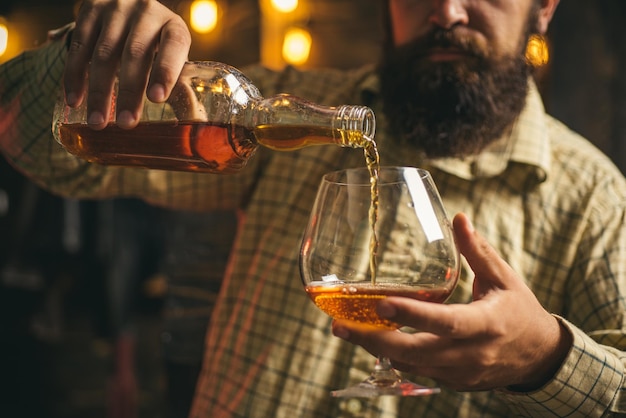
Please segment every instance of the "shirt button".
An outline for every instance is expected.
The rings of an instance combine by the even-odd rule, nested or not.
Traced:
[[[358,416],[363,410],[363,405],[360,400],[355,398],[351,398],[343,401],[340,404],[340,409],[348,415],[351,416]]]
[[[351,413],[356,414],[362,411],[362,402],[357,399],[349,399],[346,406],[346,410]]]

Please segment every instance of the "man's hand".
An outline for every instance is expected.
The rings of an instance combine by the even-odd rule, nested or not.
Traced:
[[[473,300],[470,304],[437,304],[392,296],[378,303],[379,315],[421,331],[414,334],[360,327],[348,321],[333,321],[333,331],[335,335],[362,346],[372,354],[389,357],[398,369],[434,379],[451,388],[458,390],[487,390],[507,387],[514,390],[527,391],[539,388],[557,372],[572,344],[572,337],[556,318],[543,308],[530,290],[511,268],[475,230],[465,215],[459,213],[454,220],[455,233],[461,251],[475,273]]]
[[[88,123],[92,128],[101,129],[105,127],[109,117],[112,89],[119,70],[119,95],[117,101],[117,123],[124,128],[134,127],[138,122],[145,91],[151,101],[162,102],[167,99],[187,58],[192,38],[183,19],[165,6],[155,0],[84,0],[77,18],[68,53],[64,77],[64,83],[66,102],[71,106],[78,106],[84,99],[87,89]]]

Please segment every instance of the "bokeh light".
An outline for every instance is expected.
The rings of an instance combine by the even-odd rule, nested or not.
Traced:
[[[212,31],[216,28],[218,20],[218,7],[216,1],[212,0],[196,0],[191,4],[190,11],[190,25],[193,30],[199,33],[207,33]]]
[[[8,45],[8,29],[6,25],[4,23],[0,22],[0,56],[1,56],[6,52]]]
[[[310,33],[305,29],[293,27],[288,30],[285,35],[282,51],[284,60],[288,63],[294,65],[302,65],[308,61],[312,41]]]
[[[540,67],[547,64],[549,61],[549,48],[545,37],[538,35],[533,34],[530,37],[527,44],[526,53],[526,58],[531,65],[535,67]]]
[[[278,11],[284,13],[289,13],[294,11],[298,6],[298,0],[272,0],[272,6]]]

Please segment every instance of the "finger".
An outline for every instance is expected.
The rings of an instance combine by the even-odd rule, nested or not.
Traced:
[[[474,380],[473,385],[477,385],[481,383],[476,381],[472,378],[475,373],[474,368],[466,369],[463,364],[452,363],[448,365],[443,361],[439,362],[440,364],[434,365],[431,358],[420,365],[406,363],[391,359],[392,367],[399,371],[412,374],[418,376],[427,377],[432,379],[443,385],[455,390],[463,390],[478,389],[467,383]],[[441,356],[438,354],[432,358],[436,359]]]
[[[158,38],[159,30],[154,28],[155,16],[147,13],[139,16],[138,21],[129,34],[125,44],[120,67],[117,103],[117,124],[123,128],[131,128],[137,124],[144,100],[144,93],[146,89],[150,67],[152,63]]]
[[[402,340],[403,336],[399,331],[386,329],[377,328],[352,321],[334,319],[332,323],[332,331],[335,336],[362,347],[371,354],[375,356],[381,355],[390,358],[398,358],[391,354],[395,352],[394,348],[405,343]]]
[[[87,87],[87,73],[92,54],[101,26],[96,13],[94,9],[89,8],[84,1],[77,16],[75,28],[72,32],[64,72],[64,87],[66,102],[69,106],[74,107],[79,106],[84,99]]]
[[[189,50],[191,43],[191,36],[187,27],[183,19],[179,16],[175,14],[162,29],[159,44],[158,51],[155,58],[150,76],[148,92],[148,98],[155,102],[163,102],[168,98],[175,85],[183,66],[187,60]]]
[[[359,345],[374,356],[383,356],[389,358],[396,369],[420,376],[431,378],[452,388],[467,390],[474,390],[482,388],[493,387],[486,378],[485,371],[489,360],[483,357],[480,350],[473,346],[470,340],[453,340],[426,333],[409,334],[398,331],[392,331],[361,327],[353,322],[342,320],[334,320],[333,325],[333,333],[351,343]]]
[[[471,353],[464,352],[463,347],[465,343],[459,340],[451,344],[451,339],[438,336],[427,332],[407,333],[396,330],[386,330],[370,327],[364,327],[357,323],[345,320],[334,320],[332,324],[332,331],[335,336],[362,347],[371,354],[375,356],[384,356],[401,365],[404,370],[414,372],[422,367],[436,368],[441,367],[448,367],[453,364],[459,364],[471,357]],[[462,356],[458,355],[463,352]]]
[[[441,337],[461,339],[485,335],[489,332],[490,323],[484,318],[489,318],[485,311],[490,301],[476,301],[471,304],[441,304],[426,302],[400,297],[388,297],[378,303],[377,312],[381,317],[406,326],[425,332],[431,333]]]
[[[121,54],[127,34],[126,20],[119,11],[113,11],[110,16],[102,23],[102,30],[95,46],[89,71],[89,88],[87,97],[88,123],[93,129],[100,129],[107,125],[110,116],[112,96]]]
[[[511,268],[499,255],[495,250],[473,227],[468,217],[462,213],[458,213],[453,220],[454,231],[460,251],[466,259],[471,268],[475,272],[476,279],[480,281],[481,290],[480,294],[484,294],[489,288],[494,286],[502,288],[508,287],[509,281],[505,280],[510,277],[515,277],[515,274]]]

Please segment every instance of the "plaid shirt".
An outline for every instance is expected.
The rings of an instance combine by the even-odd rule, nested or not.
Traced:
[[[422,398],[335,399],[328,392],[366,378],[374,359],[365,351],[330,335],[330,319],[312,304],[302,288],[297,264],[300,240],[321,176],[328,171],[365,164],[361,151],[336,147],[312,147],[296,152],[282,153],[261,149],[240,174],[223,176],[92,165],[68,155],[53,140],[50,129],[52,106],[58,96],[64,56],[63,42],[55,42],[24,54],[0,67],[0,146],[9,160],[44,187],[70,197],[140,196],[153,203],[183,209],[206,210],[244,208],[229,266],[207,332],[204,361],[191,416],[200,418],[235,417],[409,417],[614,416],[625,414],[624,377],[626,266],[626,182],[610,160],[589,143],[546,114],[535,86],[531,86],[526,106],[510,134],[473,159],[425,161],[413,150],[397,146],[390,140],[377,96],[377,81],[371,70],[299,72],[291,68],[277,74],[258,67],[244,69],[266,96],[285,91],[325,104],[366,103],[379,115],[377,137],[382,165],[419,165],[431,171],[450,215],[464,210],[482,234],[524,279],[546,309],[556,315],[573,334],[574,344],[558,373],[543,387],[531,393],[513,393],[505,390],[460,393],[444,388],[439,395]],[[451,303],[468,303],[471,298],[472,272],[465,266]]]

